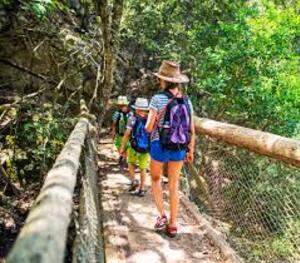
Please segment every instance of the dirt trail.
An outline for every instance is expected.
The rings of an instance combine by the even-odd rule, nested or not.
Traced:
[[[103,178],[101,182],[102,192],[101,196],[102,200],[104,217],[103,220],[107,262],[117,262],[140,263],[144,262],[159,263],[219,263],[224,262],[218,249],[206,238],[204,230],[199,226],[187,212],[184,207],[181,206],[179,214],[179,232],[178,237],[172,239],[162,234],[157,233],[152,229],[157,215],[157,211],[154,205],[150,189],[150,176],[147,177],[147,193],[144,198],[132,196],[128,193],[129,181],[127,177],[121,172],[117,163],[118,155],[110,141],[102,141],[99,147],[100,161],[100,167]],[[164,204],[168,207],[167,203]]]

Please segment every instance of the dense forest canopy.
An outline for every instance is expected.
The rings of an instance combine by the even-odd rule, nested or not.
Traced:
[[[128,86],[130,80],[140,77],[138,70],[142,68],[153,70],[157,67],[162,59],[173,59],[181,62],[182,66],[193,80],[188,87],[188,92],[192,97],[198,114],[204,116],[227,121],[288,136],[297,136],[299,115],[299,32],[300,28],[299,7],[299,1],[175,1],[145,1],[125,1],[120,31],[120,45],[117,74],[115,89],[119,89],[123,86]],[[56,0],[22,2],[5,0],[1,4],[5,9],[16,8],[32,16],[42,25],[52,24],[54,32],[58,30],[55,19],[59,12],[65,15],[69,12],[75,13],[79,23],[75,29],[81,38],[87,38],[98,33],[100,42],[100,34],[97,30],[101,23],[96,19],[97,13],[96,7],[97,1],[54,1]]]
[[[188,92],[192,97],[198,114],[217,119],[225,120],[247,126],[270,131],[288,136],[296,136],[298,132],[299,114],[299,77],[299,32],[300,28],[299,3],[279,3],[271,1],[140,1],[133,1],[128,3],[124,17],[122,34],[125,48],[130,43],[135,43],[136,48],[141,47],[147,55],[146,66],[152,68],[153,63],[161,60],[170,58],[180,61],[192,79],[192,83],[188,88]]]

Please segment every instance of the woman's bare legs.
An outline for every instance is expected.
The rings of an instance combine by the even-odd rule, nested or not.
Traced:
[[[179,179],[181,171],[183,165],[183,161],[170,161],[168,164],[168,181],[170,200],[170,224],[168,225],[176,227],[177,223],[177,218],[179,202],[179,196],[178,189]]]
[[[152,159],[151,158],[150,167],[151,174],[152,188],[153,195],[155,202],[156,206],[159,212],[161,217],[165,215],[164,209],[163,206],[163,193],[162,189],[161,180],[163,164],[162,162],[156,161]]]

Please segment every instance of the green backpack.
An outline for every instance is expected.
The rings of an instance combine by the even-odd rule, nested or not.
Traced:
[[[128,119],[127,113],[125,113],[121,111],[119,111],[118,120],[117,118],[116,126],[116,130],[117,134],[123,136],[125,134],[126,128],[127,123]]]

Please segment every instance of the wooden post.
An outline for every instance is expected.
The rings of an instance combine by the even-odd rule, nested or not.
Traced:
[[[300,141],[298,140],[287,138],[269,133],[255,130],[234,125],[203,118],[194,117],[196,131],[204,135],[214,138],[219,139],[224,142],[241,147],[248,149],[248,150],[256,153],[274,158],[295,166],[300,167]]]

